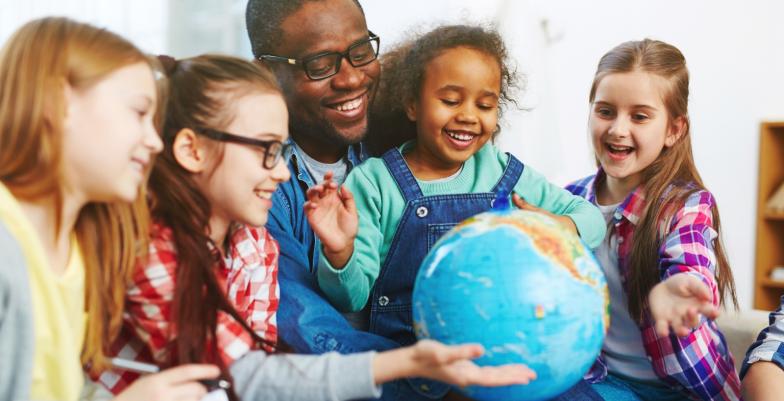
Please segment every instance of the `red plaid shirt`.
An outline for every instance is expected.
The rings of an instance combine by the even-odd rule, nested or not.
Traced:
[[[727,344],[715,321],[703,319],[699,327],[686,337],[678,337],[674,334],[664,337],[657,335],[652,317],[646,316],[640,330],[644,348],[658,377],[675,388],[682,390],[689,398],[697,400],[727,400],[732,401],[741,399],[740,382]],[[661,243],[659,251],[659,273],[662,281],[675,274],[689,274],[701,280],[713,292],[713,305],[720,306],[720,296],[715,278],[716,260],[712,245],[719,235],[713,227],[712,206],[716,203],[711,193],[705,190],[698,190],[689,196],[670,221],[663,221],[659,226],[659,236]],[[627,261],[632,247],[634,230],[647,203],[643,192],[639,186],[622,203],[615,212],[613,224],[607,235],[618,235],[618,263],[623,285],[629,268]],[[596,204],[596,177],[605,173],[600,169],[597,175],[587,177],[567,186],[567,190]],[[602,355],[585,377],[592,382],[604,380],[608,372]]]
[[[157,223],[152,226],[149,257],[146,264],[139,267],[127,292],[123,327],[119,336],[112,346],[112,354],[118,357],[161,365],[167,362],[173,349],[176,333],[172,324],[173,302],[175,292],[177,256],[171,229]],[[224,262],[215,267],[219,282],[223,283],[228,298],[238,312],[258,335],[271,343],[275,343],[277,339],[276,315],[279,299],[277,272],[279,249],[277,243],[265,229],[240,226],[231,231],[229,251]],[[225,312],[219,312],[216,334],[220,358],[228,366],[257,346],[241,324]],[[140,376],[133,372],[109,370],[92,379],[97,379],[116,395]]]

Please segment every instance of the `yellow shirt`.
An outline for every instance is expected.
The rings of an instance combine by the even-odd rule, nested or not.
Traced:
[[[48,400],[69,401],[78,399],[83,383],[83,377],[80,355],[83,345],[86,321],[84,301],[85,295],[85,271],[82,258],[76,238],[72,239],[70,256],[66,270],[60,275],[53,272],[46,258],[43,246],[32,224],[23,213],[20,205],[4,185],[0,182],[0,218],[18,242],[24,254],[28,270],[32,303],[34,341],[32,383],[30,395],[32,400]]]

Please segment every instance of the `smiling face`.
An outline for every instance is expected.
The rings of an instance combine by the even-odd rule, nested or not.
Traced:
[[[607,176],[608,184],[622,186],[628,193],[641,183],[641,173],[656,160],[664,149],[673,145],[678,137],[677,123],[672,123],[662,97],[665,80],[657,75],[639,71],[624,73],[612,73],[602,78],[597,87],[589,119],[589,125],[596,156]]]
[[[377,59],[362,67],[353,67],[343,58],[339,73],[329,78],[316,81],[309,79],[300,67],[277,63],[271,65],[283,88],[291,115],[292,134],[300,146],[314,158],[324,161],[336,157],[334,150],[360,141],[366,135],[368,124],[367,110],[381,70]],[[274,49],[276,54],[300,59],[324,52],[343,52],[353,44],[368,39],[369,35],[364,16],[353,0],[326,0],[305,3],[301,8],[286,18],[281,25],[282,35],[281,44]]]
[[[200,175],[197,180],[212,209],[212,220],[222,220],[224,227],[233,222],[259,227],[266,224],[269,210],[272,206],[271,198],[280,183],[287,181],[291,175],[283,158],[270,170],[263,167],[265,148],[233,143],[223,143],[223,153],[221,159],[214,168]],[[234,118],[230,124],[219,129],[235,135],[262,140],[275,140],[283,142],[288,138],[287,113],[285,103],[278,93],[254,91],[249,94],[232,101]]]
[[[137,197],[140,186],[144,181],[153,156],[162,150],[162,142],[153,125],[153,117],[156,107],[156,90],[152,72],[148,64],[140,62],[116,70],[93,85],[83,89],[66,89],[67,112],[64,123],[63,158],[63,172],[66,189],[86,202],[132,201]]]
[[[408,117],[417,123],[417,145],[411,153],[427,169],[436,171],[454,172],[489,140],[496,129],[498,120],[498,106],[501,83],[501,75],[499,63],[490,55],[468,47],[459,47],[445,50],[427,64],[419,97],[416,101],[407,107]]]

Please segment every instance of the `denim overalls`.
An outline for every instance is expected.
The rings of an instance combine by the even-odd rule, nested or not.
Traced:
[[[415,343],[412,326],[412,295],[414,282],[421,263],[427,253],[439,238],[450,229],[465,219],[490,209],[497,193],[503,191],[509,195],[521,176],[524,166],[519,160],[510,154],[508,164],[499,182],[492,188],[491,192],[424,196],[415,178],[411,172],[398,149],[392,149],[383,155],[383,160],[406,201],[406,205],[389,249],[369,299],[370,314],[369,321],[369,331],[394,340],[403,346]],[[434,382],[421,380],[421,386],[434,386]]]

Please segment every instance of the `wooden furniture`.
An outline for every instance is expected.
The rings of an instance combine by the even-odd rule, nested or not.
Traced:
[[[784,281],[770,280],[771,269],[776,266],[784,266],[784,213],[772,213],[765,209],[768,200],[784,182],[784,121],[781,122],[765,122],[761,124],[759,151],[759,177],[756,222],[756,250],[754,298],[754,307],[763,310],[775,310],[780,304],[780,298],[784,293]]]

